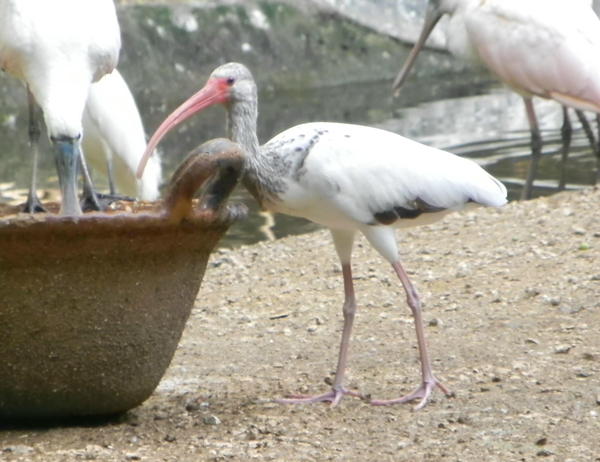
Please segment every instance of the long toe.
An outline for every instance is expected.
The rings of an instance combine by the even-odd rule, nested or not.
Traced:
[[[25,213],[31,213],[29,214],[38,213],[44,213],[48,211],[44,208],[35,192],[30,191],[28,195],[27,201],[21,206],[21,210]]]
[[[80,206],[83,212],[97,211],[101,211],[105,209],[98,199],[93,196],[85,196],[81,201]]]
[[[21,210],[25,213],[31,213],[29,214],[39,213],[43,213],[47,212],[46,208],[43,207],[40,202],[36,200],[36,201],[32,202],[28,201],[21,206]]]
[[[108,209],[112,203],[119,201],[135,202],[135,198],[129,196],[114,194],[95,193],[94,196],[87,196],[82,199],[81,203],[81,207],[84,212],[95,211],[104,211]]]
[[[109,204],[113,202],[119,201],[134,202],[136,201],[136,199],[130,196],[118,194],[108,194],[97,192],[96,191],[96,195],[99,201],[108,203]]]
[[[347,395],[364,399],[364,395],[354,391],[346,390],[345,388],[337,389],[332,388],[330,391],[319,395],[289,395],[289,397],[275,400],[275,402],[282,404],[309,404],[321,402],[329,402],[332,407],[335,406],[340,402],[344,395]]]
[[[415,400],[419,400],[418,404],[413,408],[415,411],[423,408],[428,402],[434,389],[437,387],[447,396],[453,396],[452,392],[440,382],[434,378],[431,380],[423,381],[419,387],[411,393],[396,399],[384,400],[371,400],[370,404],[377,406],[382,406],[407,403]]]

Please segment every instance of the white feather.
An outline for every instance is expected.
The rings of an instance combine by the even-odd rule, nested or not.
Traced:
[[[297,174],[290,172],[285,175],[287,189],[280,199],[271,205],[274,211],[303,217],[335,229],[353,229],[373,222],[373,214],[399,207],[412,208],[417,198],[436,208],[457,210],[470,201],[491,206],[500,206],[506,203],[506,188],[473,161],[424,145],[387,131],[365,126],[322,122],[299,125],[282,132],[264,146],[264,150],[269,151],[269,145],[278,145],[281,158],[298,159],[298,148],[302,148],[321,132],[308,155],[291,163],[289,168],[297,169],[302,162]],[[399,219],[393,226],[408,226],[419,225],[441,218],[440,213],[424,213],[418,219]]]
[[[120,34],[114,4],[111,0],[0,0],[0,67],[27,84],[44,113],[44,118],[50,136],[62,136],[77,137],[81,132],[81,119],[91,82],[97,80],[116,66],[120,47]]]
[[[106,172],[107,162],[112,162],[117,192],[146,200],[156,200],[159,195],[159,187],[161,179],[161,168],[159,156],[155,155],[151,158],[140,181],[136,179],[135,172],[139,161],[146,147],[145,130],[137,106],[129,88],[119,72],[115,69],[112,73],[107,75],[91,86],[83,117],[84,134],[82,144],[86,159],[96,170]]]

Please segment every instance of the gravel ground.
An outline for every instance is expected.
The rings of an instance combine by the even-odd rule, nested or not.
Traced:
[[[114,419],[38,427],[4,427],[0,433],[0,459],[4,461],[202,461],[207,460],[352,461],[600,461],[600,211],[600,190],[588,190],[511,204],[501,209],[482,209],[450,215],[436,225],[399,233],[403,261],[423,298],[428,339],[437,375],[457,394],[447,399],[438,390],[426,408],[414,413],[409,405],[378,408],[358,399],[346,398],[334,409],[326,405],[284,406],[270,401],[289,392],[324,391],[334,370],[341,324],[342,279],[327,231],[214,253],[198,298],[172,365],[154,395],[140,407]],[[355,252],[355,277],[359,309],[351,351],[349,385],[378,398],[394,397],[412,390],[418,383],[419,369],[413,325],[403,292],[388,266],[360,239]]]

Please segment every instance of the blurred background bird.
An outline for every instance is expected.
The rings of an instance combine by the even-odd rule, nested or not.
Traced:
[[[148,201],[152,201],[158,198],[162,174],[162,170],[159,157],[155,155],[150,159],[142,178],[138,180],[135,175],[136,169],[142,155],[146,148],[146,141],[143,123],[133,96],[127,84],[117,69],[91,86],[83,115],[83,135],[82,144],[85,157],[94,170],[103,173],[108,179],[111,197],[118,193]]]
[[[32,179],[25,210],[31,212],[43,210],[37,195],[37,173],[38,143],[41,131],[39,113],[41,108],[48,136],[54,149],[62,199],[60,213],[66,215],[80,215],[82,211],[78,197],[77,176],[80,164],[86,175],[85,161],[81,155],[82,119],[91,85],[116,67],[121,46],[120,31],[113,0],[52,0],[0,0],[0,67],[11,75],[21,80],[27,89],[29,109],[29,136],[32,153]],[[87,174],[86,189],[93,207],[100,208]]]
[[[530,198],[542,150],[542,140],[532,98],[536,96],[553,99],[567,107],[582,111],[600,112],[600,62],[597,58],[600,54],[600,21],[594,12],[589,1],[534,0],[429,0],[423,27],[419,38],[393,84],[396,93],[400,89],[432,30],[444,15],[450,16],[447,26],[447,46],[454,55],[485,66],[502,81],[523,97],[531,134],[531,160],[522,194],[522,198]],[[565,108],[563,131],[563,153],[567,152],[570,141],[570,122]],[[592,135],[591,140],[597,156],[598,151]],[[579,117],[585,125],[584,115],[579,111]],[[600,155],[596,164],[600,173]]]

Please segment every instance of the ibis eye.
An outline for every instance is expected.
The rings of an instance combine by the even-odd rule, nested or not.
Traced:
[[[229,78],[227,78],[226,83],[230,86],[232,86],[235,82],[235,78],[231,77]]]

